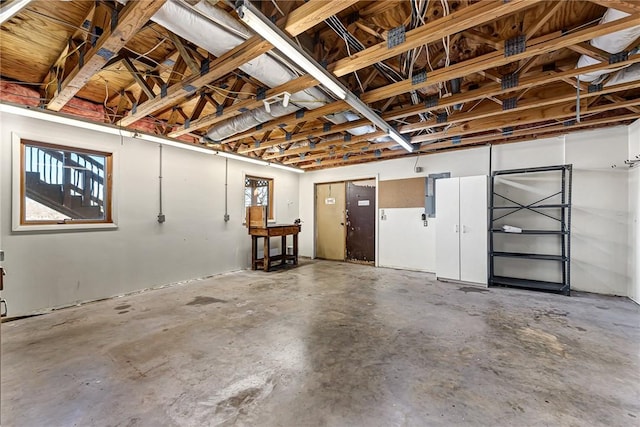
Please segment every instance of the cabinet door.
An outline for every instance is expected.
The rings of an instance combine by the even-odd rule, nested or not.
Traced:
[[[487,284],[487,261],[488,257],[487,246],[487,176],[473,176],[460,178],[460,280],[470,282]]]
[[[460,263],[459,252],[460,248],[459,231],[459,210],[460,206],[459,191],[459,178],[436,179],[436,277],[441,278],[460,280]]]

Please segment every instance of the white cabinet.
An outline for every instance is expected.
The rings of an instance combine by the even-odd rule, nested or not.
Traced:
[[[474,176],[470,177],[436,179],[436,275],[438,279],[446,279],[487,285],[487,176]]]

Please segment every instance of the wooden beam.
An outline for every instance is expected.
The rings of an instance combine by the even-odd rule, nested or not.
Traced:
[[[607,64],[596,64],[591,66],[568,70],[564,72],[546,72],[521,79],[518,85],[504,90],[500,84],[492,83],[485,85],[477,89],[439,99],[438,104],[435,108],[429,108],[421,104],[390,111],[381,115],[384,120],[395,120],[452,106],[458,104],[462,104],[479,100],[489,97],[493,97],[511,92],[524,90],[561,81],[566,78],[573,77],[577,75],[607,69],[611,65]],[[293,124],[302,119],[297,119],[295,113],[264,124],[262,130],[252,130],[233,136],[223,142],[230,142],[242,140],[269,129],[274,129],[282,124]],[[346,103],[339,101],[311,111],[306,111],[304,117],[309,120],[342,110],[346,108]],[[623,62],[619,66],[629,65],[640,62],[640,53]]]
[[[528,94],[529,96],[520,100],[517,104],[515,108],[505,111],[499,106],[492,105],[483,107],[481,106],[469,112],[451,114],[445,123],[438,123],[436,119],[432,119],[402,126],[398,129],[402,133],[407,133],[455,124],[515,113],[519,111],[525,111],[571,101],[575,101],[576,93],[575,89],[561,85],[556,84],[538,87],[537,90],[531,90]],[[602,91],[582,94],[581,101],[594,97],[611,94],[632,89],[637,86],[637,82],[629,82],[618,85],[606,87]],[[613,102],[624,102],[627,100],[622,99],[618,99]]]
[[[292,125],[304,121],[313,120],[328,114],[344,111],[350,108],[346,102],[342,101],[337,101],[313,110],[303,111],[302,117],[299,117],[299,114],[295,113],[275,119],[262,125],[261,129],[252,129],[232,136],[222,141],[225,143],[230,143],[246,139],[265,132],[279,128],[281,124],[287,124]]]
[[[168,88],[166,96],[151,100],[139,105],[135,113],[129,115],[121,120],[118,124],[121,126],[126,126],[156,111],[167,108],[180,102],[199,88],[229,73],[250,60],[273,48],[268,42],[264,41],[259,36],[254,36],[216,59],[209,64],[209,71],[203,74],[199,74],[188,78],[179,83]]]
[[[189,124],[188,128],[181,126],[177,127],[169,136],[176,137],[202,128],[211,126],[224,120],[243,114],[244,111],[254,109],[263,105],[263,101],[253,98],[238,102],[230,107],[223,110],[222,114],[214,113],[201,118]],[[295,93],[308,87],[314,86],[317,82],[311,75],[305,75],[277,87],[266,91],[265,97],[268,98],[282,93],[283,92]]]
[[[570,125],[561,124],[548,126],[542,128],[536,129],[527,128],[515,130],[510,136],[524,136],[530,140],[551,132],[559,132],[565,134],[581,128],[597,125],[608,125],[613,123],[611,116],[597,119],[584,120],[579,123],[575,123]],[[421,148],[418,152],[423,152],[437,150],[445,148],[452,148],[484,142],[494,142],[502,135],[498,133],[492,133],[492,134],[466,138],[462,139],[460,143],[454,143],[450,141],[443,141],[427,145]],[[635,113],[616,117],[621,121],[633,120],[640,117],[640,114]],[[612,107],[611,103],[608,107]]]
[[[134,65],[129,58],[125,57],[122,60],[122,62],[125,67],[130,73],[136,82],[149,99],[154,99],[156,95],[155,94],[152,88],[147,82],[143,77],[142,79],[141,73]]]
[[[484,44],[489,46],[496,50],[501,50],[504,46],[504,42],[501,40],[488,34],[483,33],[474,29],[468,29],[462,33],[463,36],[477,43]]]
[[[617,95],[611,94],[607,94],[609,95],[605,95],[605,98],[615,103],[620,103],[625,102],[625,99]],[[640,113],[640,108],[635,106],[627,106],[626,109],[632,112],[636,113]]]
[[[608,8],[612,8],[624,12],[631,14],[640,13],[640,3],[636,0],[632,1],[618,0],[589,0],[592,2]]]
[[[422,155],[451,150],[455,150],[474,145],[485,143],[499,144],[520,142],[533,140],[543,136],[548,137],[555,135],[563,134],[587,127],[603,127],[611,124],[611,118],[590,119],[570,126],[561,125],[555,125],[535,130],[527,129],[515,130],[510,136],[505,136],[500,133],[494,133],[477,137],[466,138],[460,143],[453,143],[449,141],[427,145],[419,150],[414,154]],[[318,157],[305,156],[305,161],[313,160],[313,163],[297,166],[306,170],[321,169],[332,166],[344,166],[344,165],[397,157],[406,157],[407,153],[401,150],[385,150],[378,156],[371,152],[376,149],[379,144],[375,144],[370,147],[366,154],[351,157],[345,161],[341,158],[337,159],[330,156],[320,157],[320,164],[314,160]],[[618,117],[622,121],[631,121],[640,118],[640,114],[629,114]]]
[[[610,57],[609,53],[584,42],[569,46],[568,47],[569,49],[581,54],[589,56],[592,58],[602,62],[608,62]]]
[[[239,93],[245,84],[244,80],[238,77],[237,77],[233,84],[231,85],[230,89],[227,93],[227,97],[222,104],[225,108],[231,107],[238,98]]]
[[[427,79],[424,83],[415,84],[409,79],[386,86],[366,93],[360,97],[366,104],[386,99],[392,96],[426,87],[460,77],[508,64],[512,62],[560,49],[603,35],[616,32],[640,24],[640,13],[604,24],[567,34],[556,33],[544,36],[527,42],[527,47],[524,52],[506,57],[503,50],[487,54],[427,73]]]
[[[60,85],[60,89],[47,105],[48,109],[58,111],[85,85],[94,74],[100,70],[107,61],[121,49],[156,12],[167,0],[139,0],[130,2],[123,8],[118,17],[118,24],[113,30],[109,27],[105,29],[93,48],[85,54],[84,64],[78,64],[68,75]]]
[[[258,36],[254,36],[227,52],[210,63],[209,67],[210,71],[206,73],[192,76],[179,83],[168,88],[166,97],[158,98],[138,106],[135,114],[131,114],[120,121],[119,125],[126,126],[156,111],[165,109],[180,102],[188,95],[199,88],[227,74],[245,63],[270,50],[272,45]],[[336,7],[326,8],[328,2],[320,0],[311,0],[290,14],[285,24],[291,36],[295,36],[316,24],[315,20],[323,20],[322,16],[332,10],[335,14]],[[294,13],[302,8],[308,12],[303,13]],[[313,20],[307,17],[307,13],[313,13]],[[354,0],[344,0],[344,4]]]
[[[532,26],[526,30],[525,36],[527,40],[531,39],[548,21],[557,11],[563,4],[566,4],[566,2],[560,1],[551,1],[543,12],[541,16],[537,17]]]
[[[506,112],[496,117],[490,117],[465,123],[465,125],[443,131],[430,134],[417,136],[412,138],[412,143],[420,142],[421,143],[434,141],[455,136],[462,136],[482,132],[528,124],[557,119],[569,119],[575,116],[575,101],[570,103],[554,104],[549,106],[522,111],[512,112]],[[596,106],[584,111],[585,114],[597,113],[622,108],[629,106],[636,106],[640,105],[640,98],[638,98],[622,102],[609,104],[602,106]]]
[[[275,146],[282,144],[305,141],[310,137],[319,137],[342,132],[359,127],[368,125],[371,123],[366,119],[363,119],[355,121],[349,122],[337,125],[332,125],[329,130],[325,130],[322,126],[293,135],[289,138],[285,137],[281,138],[273,138],[258,147],[254,146],[249,146],[241,149],[237,152],[244,154]]]
[[[527,49],[523,53],[505,57],[503,50],[485,55],[436,70],[428,74],[427,82],[415,86],[411,80],[394,83],[381,88],[370,91],[362,95],[361,99],[365,102],[370,103],[389,98],[396,95],[447,81],[453,78],[465,76],[472,73],[508,64],[514,61],[526,59],[589,40],[595,36],[612,33],[632,26],[640,24],[640,15],[634,15],[595,27],[581,30],[573,33],[563,34],[559,32],[530,40],[527,44]],[[413,112],[415,108],[409,107],[401,112]],[[542,74],[544,78],[549,78],[549,74]],[[425,110],[418,106],[421,112]],[[403,117],[409,114],[402,114]]]
[[[289,13],[284,27],[285,31],[294,36],[295,36],[313,27],[324,20],[357,3],[360,0],[334,0],[330,1],[324,0],[311,0]]]
[[[182,80],[184,78],[186,70],[188,66],[183,57],[179,55],[172,68],[169,76],[167,80],[167,85],[171,86]]]
[[[539,109],[560,104],[565,104],[569,101],[573,101],[575,97],[575,91],[568,87],[557,85],[539,87],[537,91],[532,91],[529,98],[524,99],[513,109],[505,111],[501,107],[490,104],[465,113],[455,113],[449,116],[447,121],[439,123],[435,118],[425,121],[402,126],[398,130],[402,133],[407,133],[465,123],[474,123],[480,120],[503,116],[507,114],[512,116],[520,111],[524,115]],[[634,87],[634,81],[623,84],[604,88],[602,92],[584,94],[583,100],[617,92],[629,90]],[[304,147],[292,150],[287,150],[283,153],[273,153],[265,157],[265,159],[275,159],[281,157],[310,152],[315,150]],[[457,131],[453,127],[447,130],[423,136],[413,137],[411,142],[420,142],[422,138],[434,136],[435,139],[446,137]],[[317,150],[324,149],[324,145],[316,144]],[[625,103],[625,99],[620,99],[615,102]],[[461,129],[466,129],[471,125],[465,124]],[[587,112],[593,112],[589,108]]]
[[[380,143],[371,142],[367,141],[332,150],[328,150],[318,153],[304,156],[304,158],[299,156],[290,158],[281,162],[284,164],[289,165],[312,161],[320,160],[328,158],[342,158],[345,154],[349,155],[350,154],[366,152],[370,153],[379,150],[390,148],[398,144],[394,142]],[[266,159],[269,157],[262,157]]]
[[[434,42],[448,36],[480,25],[533,6],[538,2],[527,0],[515,0],[505,3],[500,0],[493,0],[489,1],[482,1],[466,7],[415,29],[406,32],[405,42],[389,49],[386,42],[379,43],[351,56],[340,60],[328,67],[337,77],[342,76],[403,53],[411,49]]]
[[[196,75],[200,73],[200,68],[187,49],[185,41],[180,37],[173,33],[168,31],[169,38],[172,42],[178,51],[180,56],[184,61],[187,65],[190,70],[192,75]]]

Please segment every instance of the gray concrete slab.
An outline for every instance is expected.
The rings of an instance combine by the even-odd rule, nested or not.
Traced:
[[[576,293],[571,297],[510,289],[488,289],[438,282],[429,274],[323,261],[305,261],[297,268],[270,273],[245,271],[63,310],[2,325],[2,349],[1,410],[3,426],[441,426],[460,425],[523,426],[636,426],[640,424],[640,307],[627,299]]]

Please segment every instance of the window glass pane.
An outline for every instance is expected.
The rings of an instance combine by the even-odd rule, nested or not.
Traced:
[[[62,222],[66,220],[84,220],[103,221],[108,218],[105,210],[108,205],[105,181],[107,164],[107,155],[90,153],[52,146],[24,143],[23,169],[24,173],[24,201],[23,222],[35,221]]]
[[[245,208],[251,206],[267,206],[268,216],[269,219],[273,219],[272,197],[273,179],[247,176],[245,177],[244,200],[244,204]]]

